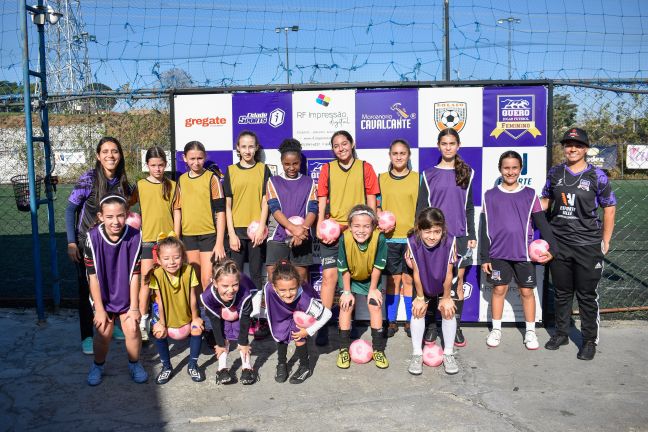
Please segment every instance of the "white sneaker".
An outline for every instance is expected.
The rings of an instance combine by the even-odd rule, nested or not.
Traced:
[[[539,344],[536,333],[532,330],[529,330],[525,332],[524,343],[525,345],[528,350],[536,350],[539,348]]]
[[[454,355],[445,355],[444,353],[443,359],[443,363],[446,374],[452,375],[458,373],[459,371],[459,367]]]
[[[501,341],[501,330],[497,329],[493,329],[489,334],[489,335],[486,342],[489,347],[498,347]]]

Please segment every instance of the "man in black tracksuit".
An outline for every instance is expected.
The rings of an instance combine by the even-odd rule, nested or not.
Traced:
[[[552,167],[547,176],[547,181],[542,193],[543,207],[550,209],[550,220],[554,235],[559,242],[559,253],[549,265],[555,290],[556,332],[546,344],[545,349],[555,350],[569,342],[568,334],[574,293],[578,301],[583,342],[577,356],[581,360],[590,360],[594,358],[599,338],[599,311],[597,287],[603,270],[603,257],[607,253],[614,226],[616,199],[606,174],[586,162],[585,157],[590,144],[586,132],[578,128],[572,128],[566,132],[561,142],[565,155],[565,163]],[[603,218],[599,220],[598,207],[603,208]]]

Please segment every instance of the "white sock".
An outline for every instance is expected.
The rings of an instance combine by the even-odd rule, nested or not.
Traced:
[[[410,327],[411,337],[413,349],[412,354],[415,355],[422,355],[422,348],[423,338],[425,330],[425,317],[417,318],[412,317],[410,321]]]
[[[444,355],[450,355],[454,354],[454,342],[456,333],[457,325],[456,319],[453,318],[448,320],[442,318],[442,330],[444,345]]]
[[[501,319],[499,320],[492,319],[492,329],[495,330],[500,330],[501,332],[502,325],[502,321]]]
[[[252,369],[252,367],[250,361],[250,356],[246,356],[241,352],[240,351],[240,356],[242,363],[242,369]]]
[[[533,322],[526,322],[526,331],[535,331],[535,321]]]
[[[225,352],[221,354],[221,355],[218,359],[218,370],[226,369],[227,367],[227,358],[228,352]]]

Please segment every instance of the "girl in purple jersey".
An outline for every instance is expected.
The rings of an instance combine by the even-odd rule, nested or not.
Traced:
[[[456,300],[457,314],[457,328],[455,346],[465,346],[466,342],[460,327],[461,316],[463,308],[464,295],[463,288],[465,268],[472,264],[472,251],[477,245],[474,224],[474,206],[472,192],[472,183],[474,176],[474,170],[459,156],[458,151],[461,144],[458,132],[450,127],[439,132],[437,143],[441,156],[439,163],[435,166],[429,168],[421,174],[421,182],[423,186],[417,205],[417,213],[427,207],[439,208],[446,217],[448,234],[456,238],[456,246],[458,254],[463,258],[457,266],[456,288],[453,285],[453,296]],[[425,340],[429,342],[436,340],[437,334],[436,324],[433,319],[426,327]]]
[[[108,195],[99,202],[97,216],[101,224],[89,230],[86,243],[84,260],[89,277],[89,287],[94,309],[94,317],[93,322],[97,330],[94,339],[94,361],[88,374],[87,381],[90,386],[99,385],[102,381],[105,362],[116,319],[120,320],[124,333],[130,375],[135,383],[144,383],[149,377],[139,361],[141,342],[139,323],[141,316],[138,304],[140,273],[141,232],[125,224],[128,211],[128,205],[125,198],[119,195]]]
[[[84,248],[88,231],[96,223],[99,200],[104,196],[110,193],[118,193],[129,198],[131,190],[126,174],[124,155],[122,147],[118,140],[112,137],[102,137],[97,145],[95,167],[81,175],[74,188],[70,194],[65,214],[65,218],[67,237],[67,252],[70,259],[77,267],[80,330],[82,343],[82,350],[84,354],[93,354],[93,314],[89,300],[89,289],[87,273],[83,263]],[[115,337],[123,339],[123,334],[119,328],[115,326]]]
[[[307,338],[312,336],[331,319],[332,312],[323,305],[317,292],[306,282],[301,280],[298,269],[286,260],[276,263],[271,279],[264,287],[269,325],[271,333],[277,344],[278,361],[275,378],[276,382],[283,383],[288,379],[287,350],[289,342],[293,340],[296,346],[296,355],[299,360],[299,367],[290,378],[290,383],[295,384],[303,383],[311,374],[308,355]],[[294,312],[302,312],[316,321],[306,329],[297,325],[294,318]]]
[[[535,318],[536,302],[534,291],[536,286],[535,267],[529,260],[528,247],[534,237],[533,224],[539,229],[543,238],[550,244],[550,251],[542,255],[538,263],[544,264],[550,261],[557,252],[557,244],[543,212],[540,201],[533,189],[519,184],[518,180],[523,165],[521,156],[516,151],[506,151],[500,156],[498,167],[501,174],[502,183],[485,193],[480,228],[480,258],[482,269],[487,275],[488,281],[493,287],[491,303],[492,319],[492,330],[487,339],[487,346],[496,347],[500,344],[502,334],[501,330],[504,302],[510,281],[514,278],[519,289],[526,325],[524,344],[529,351],[540,348],[535,331]]]
[[[422,347],[426,325],[426,317],[430,320],[435,320],[436,308],[430,306],[437,305],[442,317],[442,329],[444,348],[443,364],[446,374],[456,374],[459,370],[454,354],[454,344],[457,325],[456,316],[456,306],[451,294],[454,263],[456,259],[455,238],[448,234],[444,214],[437,208],[426,208],[418,214],[414,228],[408,238],[408,249],[406,258],[413,270],[413,277],[416,296],[412,303],[412,316],[410,324],[413,351],[408,370],[412,375],[420,375],[422,371],[423,354]],[[430,301],[436,299],[435,303]]]

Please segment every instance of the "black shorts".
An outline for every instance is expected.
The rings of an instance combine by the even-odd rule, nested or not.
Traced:
[[[514,276],[518,287],[527,288],[534,288],[536,285],[536,273],[535,266],[533,263],[526,261],[513,261],[496,259],[492,259],[491,265],[492,267],[492,273],[487,277],[488,283],[489,283],[495,286],[504,285],[508,285]]]
[[[142,242],[141,251],[141,259],[153,259],[153,248],[155,247],[156,243],[157,242]]]
[[[407,250],[408,244],[406,243],[387,242],[387,249],[388,247],[386,265],[383,273],[386,275],[399,275],[405,273],[412,274],[413,272],[407,265],[404,256]]]
[[[184,243],[187,251],[193,251],[198,250],[201,252],[210,252],[214,249],[216,240],[216,234],[194,235],[183,235],[182,240]]]
[[[332,244],[325,244],[320,241],[320,254],[321,260],[322,270],[333,268],[337,268],[337,262],[339,250],[339,239]]]
[[[457,263],[459,264],[459,260],[461,260],[461,264],[457,267],[461,268],[465,268],[471,266],[473,262],[472,257],[473,252],[474,254],[474,249],[471,249],[469,255],[465,254],[468,249],[468,240],[469,242],[468,236],[456,237],[456,239]],[[467,256],[462,260],[460,258],[465,255]]]
[[[296,266],[307,267],[313,264],[312,244],[312,240],[308,239],[298,246],[296,247],[291,247],[285,242],[274,241],[272,240],[267,241],[266,252],[266,259],[265,264],[274,266],[279,260],[284,259],[289,260],[290,263]]]

